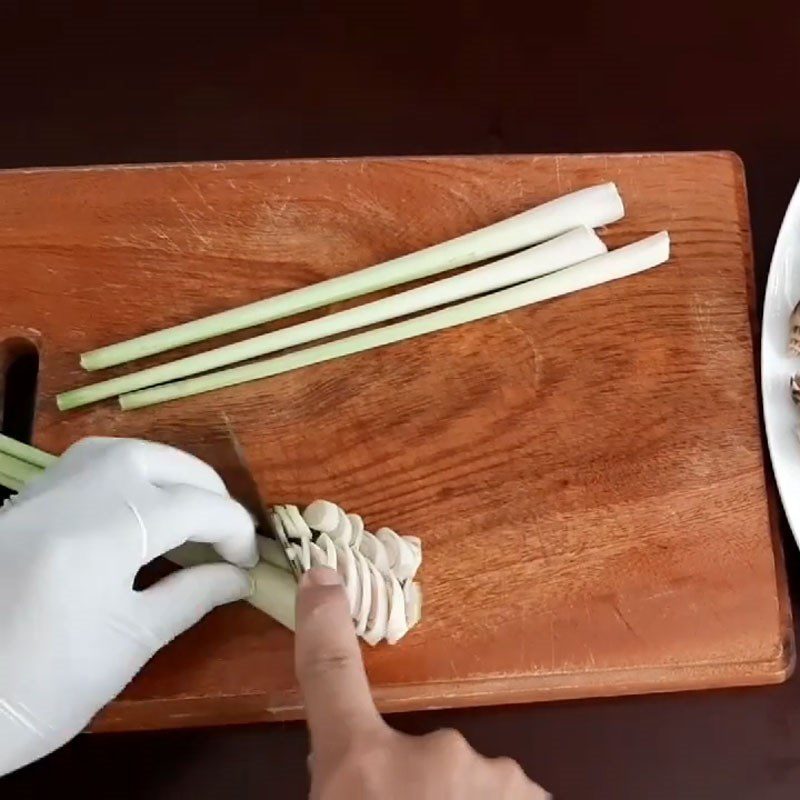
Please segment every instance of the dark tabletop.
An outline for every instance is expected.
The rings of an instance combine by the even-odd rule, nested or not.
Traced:
[[[747,166],[760,298],[780,218],[800,173],[800,4],[793,0],[752,3],[652,3],[635,1],[539,3],[461,2],[263,3],[264,8],[207,11],[201,3],[148,7],[146,3],[47,4],[9,1],[0,9],[0,167],[332,155],[604,151],[720,148],[737,150]],[[481,752],[512,755],[559,798],[795,798],[800,796],[800,675],[779,687],[398,716],[392,722],[410,732],[455,725]],[[0,784],[0,797],[41,797],[46,790],[80,789],[84,797],[157,798],[300,798],[305,792],[306,735],[301,725],[273,725],[172,733],[81,737],[62,751]],[[800,598],[800,559],[783,522],[793,593]]]

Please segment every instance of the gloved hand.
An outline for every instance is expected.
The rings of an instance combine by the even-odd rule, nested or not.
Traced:
[[[488,759],[476,753],[459,733],[445,729],[419,738],[394,731],[382,719],[373,703],[346,597],[338,573],[326,568],[316,568],[303,575],[297,601],[296,670],[305,701],[312,751],[309,761],[312,777],[311,800],[348,800],[355,798],[390,800],[404,798],[447,800],[545,800],[551,796],[529,780],[520,767],[511,759]]]
[[[132,591],[133,578],[143,564],[188,540],[212,543],[225,559],[246,568],[257,562],[253,523],[246,510],[230,498],[219,475],[198,459],[166,446],[142,441],[92,438],[75,445],[0,512],[0,776],[52,751],[76,735],[106,703],[116,696],[157,650],[188,628],[217,605],[246,597],[251,589],[247,573],[232,564],[209,564],[177,572],[144,591]]]

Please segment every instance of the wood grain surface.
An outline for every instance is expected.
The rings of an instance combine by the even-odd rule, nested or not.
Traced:
[[[269,500],[302,502],[325,496],[364,516],[369,527],[384,524],[424,539],[424,620],[399,647],[369,650],[366,663],[379,704],[385,711],[772,682],[785,678],[793,660],[788,607],[765,489],[749,315],[751,256],[743,174],[738,160],[727,153],[669,155],[510,157],[263,162],[5,172],[0,175],[1,340],[28,337],[40,347],[42,368],[35,442],[56,453],[86,433],[158,437],[220,464],[221,413],[230,414]],[[667,227],[674,238],[671,263],[640,276],[450,331],[218,393],[138,412],[121,413],[112,402],[66,415],[55,410],[54,394],[88,381],[77,364],[81,351],[374,263],[492,222],[564,192],[606,180],[618,182],[629,213],[603,236],[614,247]],[[296,717],[302,713],[291,669],[291,635],[245,604],[219,610],[160,654],[95,724],[97,729],[129,729]]]

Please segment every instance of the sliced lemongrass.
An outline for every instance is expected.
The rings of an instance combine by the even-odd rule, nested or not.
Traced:
[[[363,520],[358,514],[347,514],[347,517],[351,524],[352,531],[351,546],[358,550],[364,530],[364,525]]]
[[[664,232],[540,278],[472,300],[414,318],[274,358],[124,395],[119,398],[122,409],[135,409],[257,380],[409,339],[499,314],[639,273],[666,261],[669,256],[669,235]]]
[[[343,510],[339,508],[337,525],[333,530],[329,532],[329,535],[334,542],[341,545],[346,546],[350,544],[352,539],[352,524]]]
[[[385,527],[377,530],[376,537],[384,546],[389,557],[389,564],[392,571],[399,580],[403,581],[413,578],[419,565],[417,555],[411,544],[391,529]]]
[[[289,504],[284,506],[287,517],[291,521],[294,528],[298,535],[310,539],[312,536],[312,531],[302,516],[297,506]]]
[[[0,473],[0,485],[12,491],[17,492],[21,491],[25,484],[25,482],[13,477]]]
[[[373,646],[377,645],[386,635],[386,631],[388,619],[388,593],[386,581],[383,576],[371,562],[367,561],[370,572],[370,582],[371,600],[367,627],[363,636],[364,641]]]
[[[800,356],[800,302],[795,307],[790,319],[790,333],[789,350],[792,355]]]
[[[386,574],[391,570],[389,558],[384,545],[371,532],[364,530],[362,536],[359,546],[360,551],[367,559],[373,563],[382,574]]]
[[[422,562],[422,548],[421,541],[418,537],[404,536],[402,538],[411,549],[414,557],[413,570],[410,577],[413,578],[416,574]]]
[[[605,252],[607,248],[593,231],[585,227],[573,230],[552,240],[481,267],[369,303],[172,362],[62,393],[56,397],[60,410],[69,410],[108,398],[202,373],[292,347],[452,303],[525,281],[582,261]]]
[[[359,574],[360,586],[360,597],[355,622],[355,628],[357,636],[363,636],[367,628],[368,621],[371,604],[371,582],[369,566],[367,561],[361,553],[353,550],[356,561]]]
[[[308,571],[311,567],[310,544],[308,538],[301,538],[299,542],[295,542],[290,545],[294,553],[295,560],[299,565],[302,572]]]
[[[57,457],[39,449],[2,434],[0,434],[0,452],[41,468],[46,468],[56,461]]]
[[[306,507],[303,513],[303,518],[310,528],[321,533],[329,533],[337,527],[339,520],[339,507],[335,504],[329,501],[320,499],[314,501]]]
[[[295,610],[297,583],[291,573],[261,560],[257,566],[248,570],[253,586],[253,592],[246,601],[291,630],[295,630]],[[222,560],[210,546],[202,544],[189,542],[167,553],[166,558],[181,566],[190,567],[207,563],[215,563]]]
[[[85,353],[81,357],[81,365],[89,371],[123,363],[242,329],[445,272],[542,242],[582,225],[591,228],[601,227],[621,218],[625,210],[615,184],[608,183],[577,191],[488,226],[458,237],[359,271],[339,276],[276,296]]]
[[[308,541],[309,552],[310,556],[310,567],[328,567],[326,552],[321,547],[312,541]]]
[[[22,483],[27,483],[37,477],[42,473],[42,468],[4,453],[0,453],[0,473],[5,475]]]
[[[270,514],[270,518],[280,545],[283,549],[285,545],[281,543],[285,537],[287,544],[289,535],[285,527],[280,514],[274,508]],[[290,562],[290,569],[293,569],[293,564],[301,568],[301,563],[293,547],[286,545],[285,553],[286,557]]]
[[[347,596],[349,609],[351,616],[355,616],[360,596],[360,583],[358,571],[354,555],[349,547],[336,544],[337,556],[337,570],[342,578]]]
[[[326,533],[321,533],[316,540],[320,548],[324,549],[326,557],[326,565],[330,568],[336,570],[338,559],[335,544]]]
[[[387,624],[386,640],[390,644],[394,644],[402,638],[408,631],[408,624],[406,616],[405,599],[401,585],[395,576],[391,572],[386,577],[389,594],[389,610]]]
[[[403,593],[405,602],[406,616],[409,629],[413,628],[421,620],[422,606],[422,592],[419,584],[409,580],[403,587]]]
[[[400,552],[401,544],[399,535],[395,533],[391,528],[383,527],[376,531],[375,537],[384,547],[387,554],[389,567],[394,570],[395,566],[400,562]]]

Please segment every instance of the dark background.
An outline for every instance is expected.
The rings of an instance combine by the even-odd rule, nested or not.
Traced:
[[[259,6],[179,4],[5,3],[0,10],[0,167],[126,162],[354,155],[513,152],[567,152],[722,148],[735,150],[744,158],[749,185],[760,298],[771,250],[784,209],[800,173],[800,6],[796,2],[722,3],[573,2],[569,3],[436,2],[375,3],[264,3]],[[781,687],[400,716],[392,721],[409,732],[455,725],[485,754],[510,754],[559,798],[796,798],[800,793],[800,675]],[[304,729],[297,724],[146,735],[84,736],[52,757],[1,782],[2,798],[44,796],[45,791],[79,789],[84,796],[170,799],[302,797],[306,789]],[[786,540],[795,595],[800,587],[795,545]]]

